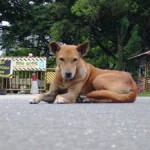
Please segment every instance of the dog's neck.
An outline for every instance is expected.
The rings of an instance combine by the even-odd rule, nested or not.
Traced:
[[[82,79],[84,79],[86,77],[88,69],[87,70],[87,65],[84,60],[81,59],[78,66],[77,67],[77,71]]]

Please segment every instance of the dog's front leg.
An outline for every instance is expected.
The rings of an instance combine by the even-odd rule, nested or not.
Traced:
[[[30,104],[37,104],[41,101],[43,101],[49,103],[53,103],[57,94],[53,93],[42,93],[44,94],[40,94],[32,99],[30,102]]]
[[[54,103],[60,103],[58,104],[69,103],[75,103],[76,99],[77,96],[76,96],[74,92],[67,92],[69,93],[58,95],[57,95],[55,100]]]
[[[30,104],[37,104],[41,101],[43,101],[49,103],[53,103],[55,99],[57,94],[58,94],[59,88],[52,83],[52,86],[51,84],[50,89],[48,93],[45,93],[37,95],[37,96],[30,101]]]
[[[80,92],[81,91],[82,83],[77,83],[79,84],[75,84],[73,85],[69,88],[67,93],[65,94],[61,94],[57,95],[55,100],[54,103],[60,103],[58,104],[69,103],[75,103],[76,101],[76,99]]]

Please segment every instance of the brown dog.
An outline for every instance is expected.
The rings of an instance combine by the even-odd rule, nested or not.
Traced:
[[[52,84],[51,84],[49,92],[44,94],[40,94],[36,97],[29,103],[34,104],[38,104],[41,100],[49,103],[75,103],[78,96],[83,95],[84,101],[95,102],[99,103],[104,102],[125,102],[129,103],[135,101],[137,94],[137,87],[130,74],[126,72],[121,71],[103,70],[95,67],[90,64],[86,63],[82,58],[87,52],[89,48],[89,43],[84,43],[77,46],[73,45],[65,45],[61,46],[55,42],[49,43],[49,47],[56,57],[57,66],[56,69],[56,74]]]

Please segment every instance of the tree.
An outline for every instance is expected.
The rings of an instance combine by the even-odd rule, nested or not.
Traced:
[[[78,44],[84,41],[89,40],[92,47],[89,52],[85,59],[91,62],[98,67],[116,69],[123,70],[127,69],[127,58],[146,50],[150,48],[150,41],[149,37],[150,29],[150,13],[149,8],[150,2],[142,0],[143,1],[135,0],[118,0],[120,1],[112,0],[57,0],[53,1],[47,0],[48,1],[40,0],[33,0],[32,2],[25,0],[1,0],[0,3],[1,7],[0,10],[1,16],[1,20],[5,20],[10,22],[10,27],[3,27],[3,45],[9,49],[17,45],[22,48],[30,48],[36,55],[40,55],[41,50],[44,49],[45,53],[48,53],[48,49],[47,45],[49,41],[53,40],[62,42],[68,44]]]
[[[1,16],[1,20],[9,21],[10,25],[11,26],[3,27],[2,26],[3,32],[3,47],[6,47],[8,50],[12,48],[17,45],[24,48],[28,48],[32,49],[32,50],[35,55],[39,55],[41,50],[45,50],[46,54],[48,52],[48,48],[47,46],[50,39],[49,29],[51,25],[51,23],[55,21],[53,18],[51,10],[52,4],[51,6],[52,2],[51,1],[47,2],[43,0],[39,1],[36,0],[31,2],[27,0],[19,0],[21,1],[15,0],[2,0],[0,6],[1,4],[1,9],[0,11],[2,15]]]
[[[137,27],[138,25],[132,21],[135,21],[132,17],[137,14],[137,5],[136,1],[128,0],[122,0],[118,1],[114,0],[111,1],[107,0],[91,0],[93,1],[86,0],[80,1],[82,0],[78,0],[72,8],[72,12],[76,14],[77,16],[84,17],[86,22],[89,22],[92,38],[93,42],[94,42],[100,46],[103,52],[112,59],[113,56],[114,64],[114,68],[121,70],[125,70],[126,66],[126,58],[141,51],[141,48],[139,44],[140,40],[140,38],[139,31]],[[127,48],[132,48],[130,47],[134,47],[134,49],[129,49]],[[108,61],[110,61],[109,58]]]

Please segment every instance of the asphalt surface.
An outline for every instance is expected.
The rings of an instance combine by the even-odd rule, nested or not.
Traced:
[[[0,95],[0,150],[150,150],[150,97],[138,97],[136,103],[124,104],[49,104],[42,102],[38,104],[29,104],[29,100],[35,95]]]

